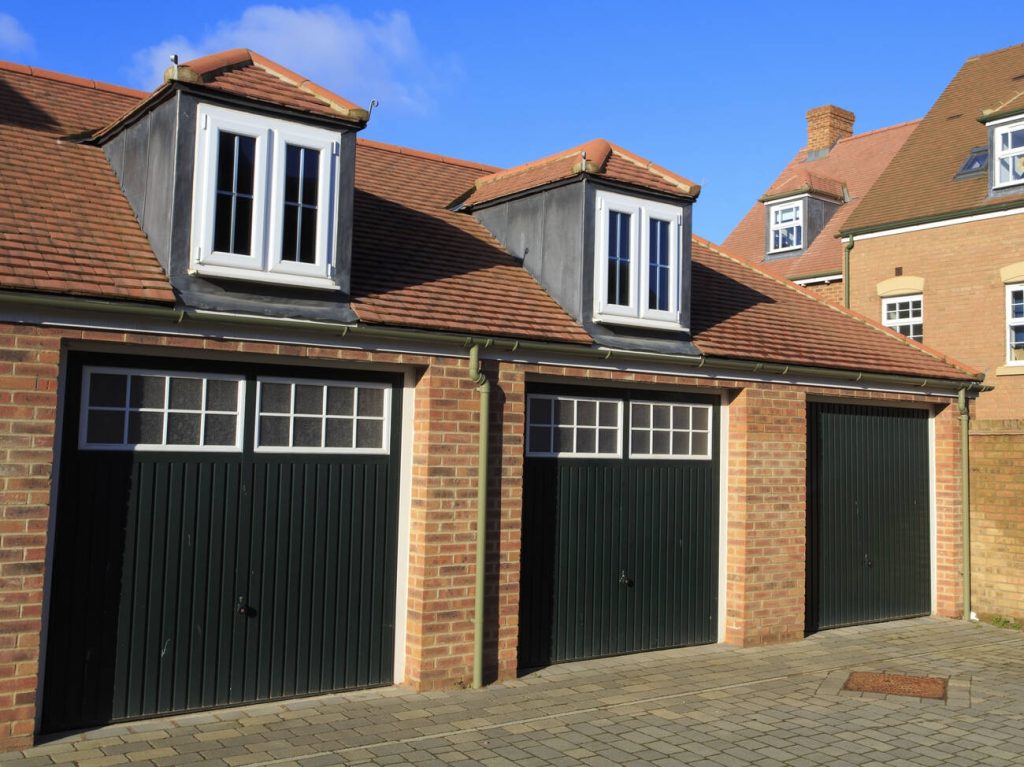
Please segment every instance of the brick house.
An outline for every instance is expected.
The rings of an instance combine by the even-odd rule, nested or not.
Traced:
[[[723,248],[780,277],[794,281],[840,305],[844,302],[843,245],[837,238],[840,229],[854,212],[890,161],[914,130],[919,121],[908,122],[859,134],[853,134],[855,115],[831,104],[807,111],[807,143],[794,157],[723,242]]]
[[[962,607],[960,415],[956,401],[982,389],[980,375],[768,273],[691,233],[697,185],[602,139],[507,171],[356,138],[370,116],[356,105],[245,49],[174,66],[161,88],[144,93],[13,64],[0,64],[0,468],[0,750],[25,746],[39,734],[113,721],[392,683],[426,690],[508,679],[530,666],[712,641],[744,645],[800,639],[808,630],[923,614],[958,615]]]
[[[972,608],[980,613],[1024,616],[1024,480],[1020,467],[1024,462],[1024,84],[1024,46],[1019,45],[967,60],[853,214],[839,227],[843,241],[850,249],[849,274],[850,308],[909,334],[986,372],[986,379],[995,389],[982,395],[972,407],[970,448],[972,508]]]

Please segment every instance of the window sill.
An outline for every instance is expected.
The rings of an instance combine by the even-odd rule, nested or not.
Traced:
[[[275,272],[267,272],[211,265],[195,265],[189,272],[194,275],[250,282],[255,282],[285,286],[301,287],[318,290],[335,291],[340,290],[340,286],[331,278],[314,276],[307,276]]]
[[[1001,366],[996,369],[996,376],[1024,376],[1024,364],[1009,364],[1007,365]]]
[[[667,320],[650,319],[626,316],[622,316],[594,313],[593,320],[597,323],[604,325],[617,325],[630,327],[681,332],[689,330],[678,322]]]

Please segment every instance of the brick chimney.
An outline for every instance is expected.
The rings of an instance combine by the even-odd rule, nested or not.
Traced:
[[[807,146],[809,151],[829,150],[838,140],[852,136],[855,117],[853,112],[831,105],[827,105],[811,109],[806,113],[808,136]]]

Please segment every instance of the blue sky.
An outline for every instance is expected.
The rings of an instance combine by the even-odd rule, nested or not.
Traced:
[[[51,2],[7,0],[0,2],[0,58],[124,85],[154,88],[171,52],[187,57],[230,47],[248,46],[365,106],[372,97],[381,100],[364,137],[503,166],[529,161],[600,135],[704,185],[694,212],[695,231],[720,242],[805,140],[805,110],[831,102],[855,112],[857,133],[921,117],[967,57],[1024,41],[1019,2],[988,2],[980,12],[960,2],[815,3],[721,2],[465,2],[224,2]]]

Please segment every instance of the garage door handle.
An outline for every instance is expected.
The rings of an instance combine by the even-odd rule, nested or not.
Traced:
[[[626,574],[625,570],[622,570],[619,581],[620,584],[631,588],[634,584],[634,580]]]
[[[255,614],[255,610],[251,606],[246,603],[244,596],[239,596],[237,602],[237,613],[245,617],[249,617]]]
[[[870,556],[866,555],[864,557],[864,563],[868,568],[873,567],[873,561],[868,557]]]

